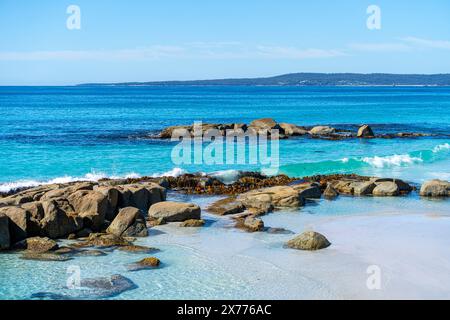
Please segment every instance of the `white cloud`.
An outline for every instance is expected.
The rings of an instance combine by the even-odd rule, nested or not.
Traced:
[[[348,46],[352,49],[358,51],[379,52],[402,52],[411,50],[411,47],[403,43],[353,43]]]
[[[400,39],[403,41],[411,45],[412,46],[428,48],[441,49],[449,49],[450,51],[450,41],[444,40],[432,40],[413,37],[407,37]]]
[[[262,57],[274,59],[280,58],[291,59],[298,59],[321,58],[328,58],[341,56],[346,55],[342,52],[334,49],[330,50],[309,48],[310,49],[301,49],[293,47],[267,46],[258,46],[257,51],[258,55]]]
[[[255,45],[251,46],[242,44],[238,42],[193,42],[178,46],[170,46],[156,45],[148,47],[130,49],[108,50],[77,50],[43,51],[19,52],[0,52],[0,61],[31,61],[54,60],[155,60],[167,58],[192,59],[296,59],[329,58],[345,55],[342,51],[311,48],[306,49],[293,47],[275,46]]]

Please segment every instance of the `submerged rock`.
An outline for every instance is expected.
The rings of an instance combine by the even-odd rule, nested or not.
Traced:
[[[137,285],[129,279],[119,274],[116,274],[109,277],[105,277],[81,279],[79,288],[74,283],[74,288],[62,288],[61,293],[43,292],[39,292],[31,295],[30,299],[40,299],[63,300],[92,300],[108,298],[112,298],[121,294],[127,291],[136,289]]]
[[[227,215],[239,213],[243,212],[245,209],[244,205],[239,201],[237,201],[235,197],[230,197],[228,198],[222,199],[215,202],[208,207],[207,210],[212,213],[219,215]]]
[[[180,227],[200,227],[204,226],[205,222],[204,220],[200,219],[190,219],[185,221],[180,224]]]
[[[64,255],[48,252],[41,252],[43,253],[35,252],[31,252],[25,251],[21,256],[20,258],[26,260],[48,261],[53,261],[60,262],[67,261],[72,259],[70,256]]]
[[[321,234],[317,232],[311,231],[307,231],[296,237],[290,240],[286,244],[286,246],[293,249],[306,250],[318,250],[326,248],[331,245],[327,238]]]
[[[430,197],[446,197],[450,196],[450,182],[442,180],[438,180],[437,179],[429,181],[426,182],[421,186],[420,193],[421,196]]]
[[[191,203],[184,203],[168,201],[157,203],[151,206],[148,213],[149,217],[157,219],[160,218],[164,218],[168,222],[180,222],[191,219],[200,219],[201,211],[200,207],[198,205]]]
[[[124,246],[120,246],[118,249],[118,250],[123,251],[134,253],[151,253],[159,251],[159,249],[151,247],[142,246],[136,245],[128,245]]]
[[[127,246],[132,244],[131,242],[122,237],[111,234],[92,233],[86,241],[75,243],[70,246],[75,248],[90,247],[96,247],[105,248],[114,247]]]
[[[139,261],[128,266],[128,270],[131,271],[136,271],[152,269],[156,268],[160,265],[160,261],[158,258],[154,257],[148,257]]]

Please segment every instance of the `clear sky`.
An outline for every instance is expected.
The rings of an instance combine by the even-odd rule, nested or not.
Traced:
[[[450,73],[450,1],[446,0],[341,0],[137,0],[41,0],[37,1],[15,0],[0,0],[0,85],[59,85],[89,82],[111,82],[268,76],[296,72],[339,72],[436,73]],[[77,5],[81,11],[81,29],[68,30],[66,23],[70,15],[66,13],[68,5]],[[381,29],[371,30],[365,24],[370,15],[366,12],[369,5],[377,5],[381,10]]]

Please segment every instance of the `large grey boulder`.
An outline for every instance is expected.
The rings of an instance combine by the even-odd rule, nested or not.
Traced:
[[[46,236],[53,239],[57,238],[61,238],[66,236],[72,233],[75,233],[83,228],[83,219],[79,217],[74,214],[69,214],[59,208],[58,204],[56,200],[51,200],[49,201],[43,201],[42,204],[44,212],[44,218],[40,221],[41,233],[42,236]]]
[[[398,185],[394,182],[386,181],[388,182],[382,182],[377,184],[375,188],[373,189],[372,194],[375,196],[395,196],[399,195],[400,191]]]
[[[450,182],[442,180],[438,180],[437,179],[429,181],[426,182],[421,186],[420,193],[421,196],[430,197],[448,197],[450,194]]]
[[[307,231],[292,239],[287,242],[286,245],[287,247],[300,250],[308,250],[312,251],[326,248],[331,245],[327,238],[321,234],[317,232],[311,231]]]
[[[73,193],[67,198],[77,216],[83,219],[83,223],[84,227],[88,227],[95,231],[100,230],[103,226],[105,222],[105,219],[108,208],[108,202],[107,198],[103,193],[95,191],[89,190],[80,190]]]
[[[107,229],[107,232],[115,235],[121,237],[121,236],[125,237],[126,236],[143,237],[148,235],[148,231],[146,225],[145,219],[142,213],[138,208],[131,207],[127,207],[120,210],[116,217]]]
[[[376,184],[374,182],[370,181],[365,181],[361,182],[355,183],[353,185],[353,191],[355,195],[363,196],[364,195],[368,195],[372,194],[373,190],[376,188]]]
[[[119,196],[118,205],[120,208],[129,207],[129,206],[138,208],[143,212],[147,212],[150,206],[154,204],[165,200],[166,194],[166,189],[155,183],[148,183],[146,184],[135,184],[119,186],[118,189],[120,193]]]
[[[9,219],[9,232],[11,244],[22,240],[28,237],[33,236],[38,234],[39,230],[37,222],[31,217],[30,213],[23,209],[19,207],[13,206],[8,206],[0,208],[0,215],[6,215]]]
[[[105,218],[106,220],[111,221],[114,219],[117,214],[117,210],[119,198],[119,191],[117,188],[110,186],[98,186],[94,188],[94,190],[101,193],[106,197],[107,201],[107,208]]]
[[[164,201],[152,205],[148,212],[149,217],[154,219],[163,218],[167,222],[180,222],[191,219],[200,219],[201,214],[201,210],[199,206],[195,204],[189,203],[182,203],[178,202]]]
[[[289,186],[274,186],[276,187],[271,187],[257,190],[253,190],[242,194],[238,196],[237,200],[241,202],[246,208],[257,208],[264,209],[276,207],[281,207],[279,208],[288,207],[298,207],[303,206],[305,202],[305,198],[301,196],[299,191]]]

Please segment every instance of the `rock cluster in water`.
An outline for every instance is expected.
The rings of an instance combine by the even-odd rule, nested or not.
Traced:
[[[182,137],[189,137],[193,138],[203,136],[206,132],[213,133],[217,136],[224,136],[232,134],[252,133],[253,134],[265,134],[270,135],[272,130],[278,130],[278,138],[283,139],[294,136],[305,136],[313,138],[332,140],[339,140],[351,138],[409,138],[429,136],[432,135],[428,133],[412,132],[406,132],[383,134],[375,134],[371,127],[366,124],[359,126],[357,132],[339,129],[327,125],[309,126],[301,126],[289,123],[279,123],[271,118],[256,119],[249,124],[240,123],[218,124],[205,123],[197,126],[193,125],[187,125],[171,126],[162,130],[155,138],[166,139]]]

